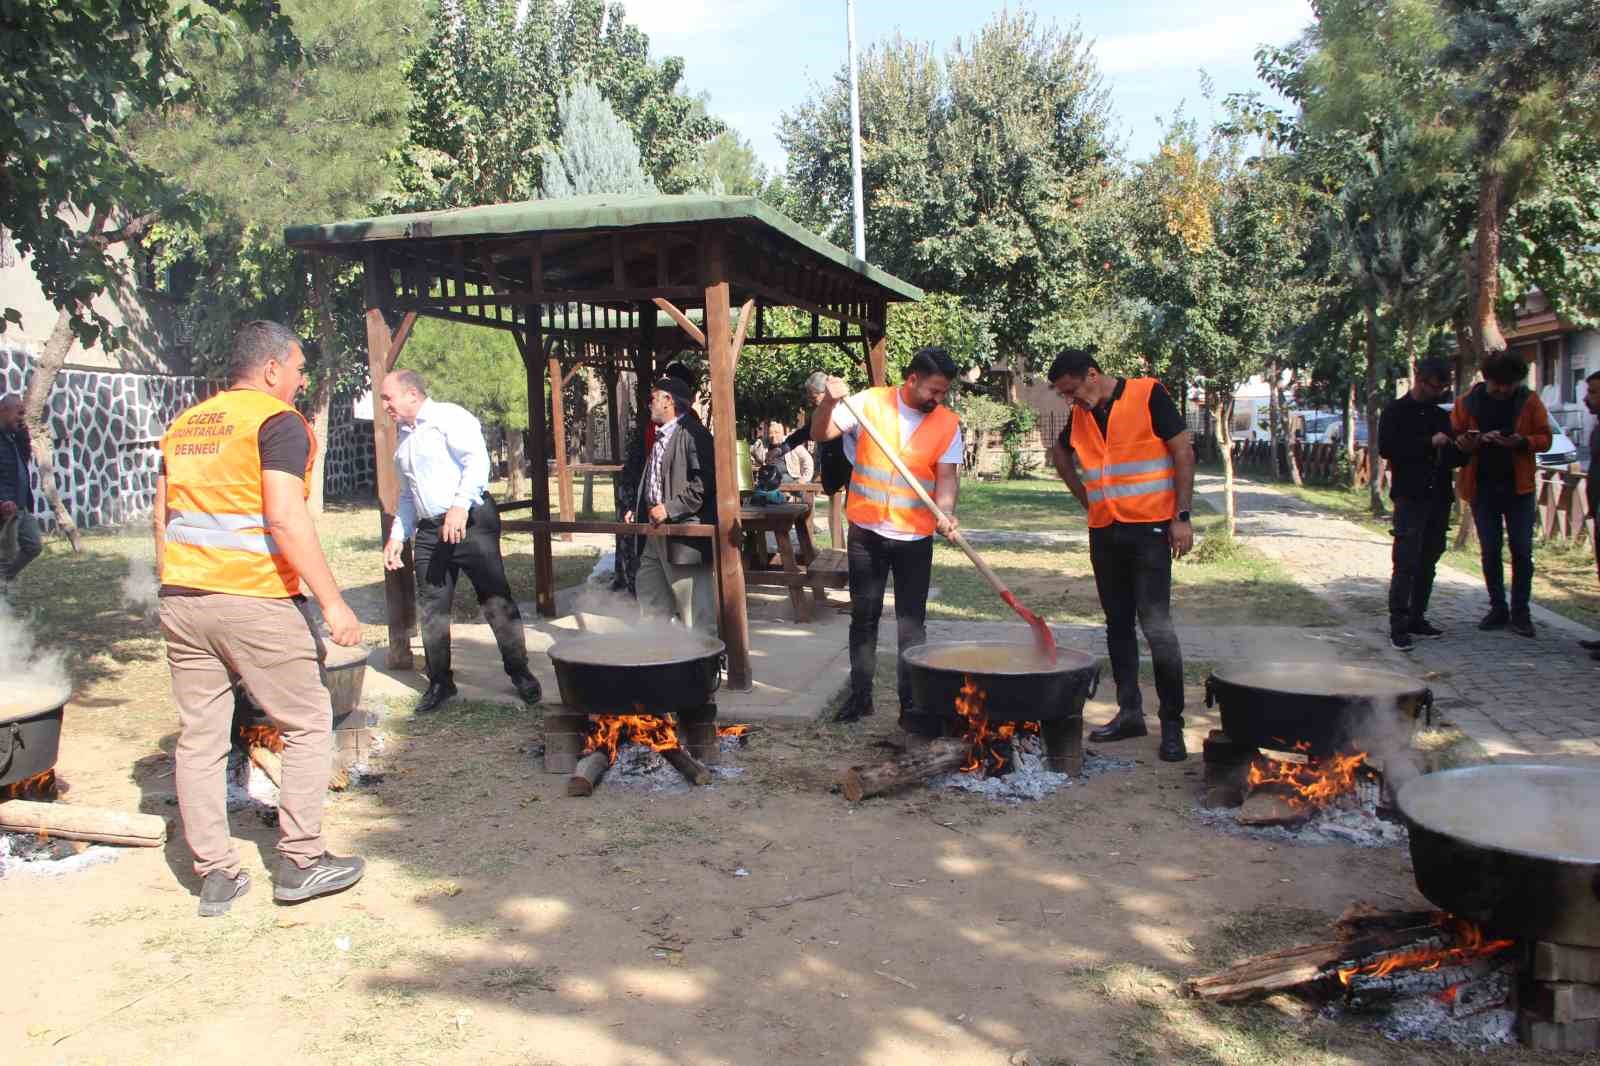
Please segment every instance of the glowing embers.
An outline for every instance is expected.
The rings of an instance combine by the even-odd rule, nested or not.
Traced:
[[[1251,761],[1246,779],[1246,806],[1255,794],[1265,792],[1279,798],[1289,811],[1305,816],[1333,805],[1354,806],[1360,803],[1360,787],[1365,782],[1376,783],[1379,779],[1378,771],[1368,764],[1366,752],[1337,753],[1325,759],[1314,759],[1309,756],[1309,745],[1303,742],[1295,745],[1297,758],[1278,759],[1260,753]]]
[[[965,678],[955,705],[962,724],[962,732],[958,735],[969,743],[971,751],[959,770],[964,773],[974,773],[986,777],[1002,775],[1012,769],[1014,741],[1020,733],[1040,733],[1040,723],[1008,721],[992,723],[986,712],[987,694],[970,675]]]
[[[6,786],[0,787],[0,802],[11,800],[54,801],[65,789],[65,785],[58,778],[53,768]]]

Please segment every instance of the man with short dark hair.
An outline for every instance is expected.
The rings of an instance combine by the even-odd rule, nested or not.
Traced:
[[[1088,513],[1091,563],[1106,623],[1108,651],[1116,684],[1119,711],[1112,721],[1091,733],[1091,739],[1102,743],[1146,735],[1135,621],[1142,628],[1151,651],[1161,727],[1160,759],[1180,762],[1187,757],[1183,728],[1184,699],[1182,653],[1170,613],[1171,565],[1193,547],[1191,508],[1195,459],[1188,426],[1164,387],[1156,379],[1108,377],[1089,350],[1068,349],[1056,356],[1048,375],[1053,388],[1072,406],[1051,458],[1061,479]]]
[[[316,597],[334,643],[351,647],[361,641],[360,623],[345,602],[322,551],[306,500],[315,449],[314,432],[292,403],[304,383],[304,356],[298,338],[283,325],[258,320],[240,328],[230,356],[230,387],[178,414],[161,439],[162,466],[156,484],[154,527],[161,621],[180,723],[175,758],[179,807],[201,885],[199,915],[222,916],[251,886],[229,834],[224,776],[232,738],[234,703],[231,682],[238,681],[279,731],[283,741],[275,900],[299,902],[350,887],[364,875],[364,860],[330,855],[323,846],[322,817],[333,751],[331,699],[320,675],[320,639],[305,612],[302,584]]]
[[[1437,637],[1443,633],[1425,617],[1439,559],[1445,551],[1450,512],[1455,495],[1451,472],[1465,460],[1450,434],[1450,415],[1438,403],[1449,387],[1452,369],[1446,360],[1430,358],[1417,363],[1411,390],[1384,407],[1379,424],[1379,453],[1391,468],[1391,498],[1394,506],[1392,572],[1389,596],[1391,646],[1404,652],[1414,649],[1414,636]]]
[[[811,420],[811,439],[822,445],[840,439],[853,466],[845,515],[848,520],[848,579],[851,598],[850,653],[850,695],[834,720],[851,722],[874,712],[872,693],[877,657],[877,638],[887,580],[893,573],[899,653],[926,642],[926,602],[931,579],[934,531],[946,535],[957,527],[954,518],[963,448],[959,416],[943,404],[958,371],[945,349],[925,346],[905,366],[903,385],[871,388],[852,397],[852,404],[886,442],[891,442],[910,473],[919,480],[949,521],[938,521],[848,410],[839,405],[849,392],[843,380],[830,377]],[[909,668],[902,657],[897,675],[901,725],[915,711]]]
[[[415,710],[427,714],[457,694],[452,668],[450,621],[456,584],[463,572],[472,582],[483,616],[495,636],[505,672],[521,700],[534,705],[543,697],[538,680],[530,672],[521,613],[506,577],[500,545],[500,517],[487,491],[491,463],[479,420],[462,406],[429,399],[425,380],[413,370],[398,370],[386,376],[379,396],[384,409],[400,426],[395,458],[401,489],[395,517],[383,554],[385,569],[400,569],[405,541],[412,538],[428,685]]]
[[[1478,625],[1483,630],[1506,628],[1529,639],[1537,636],[1530,614],[1537,455],[1550,447],[1553,435],[1545,406],[1524,383],[1528,365],[1519,354],[1503,352],[1490,358],[1481,369],[1485,379],[1458,399],[1450,416],[1458,447],[1469,457],[1458,484],[1461,498],[1471,505],[1481,549],[1482,568],[1491,608]],[[1501,551],[1503,541],[1509,544],[1513,578],[1511,596],[1507,604]]]
[[[30,479],[31,443],[23,418],[22,399],[20,395],[9,395],[0,400],[0,539],[9,549],[0,559],[0,589],[5,589],[42,551],[42,530],[33,512],[34,501]]]
[[[656,433],[624,522],[645,521],[658,528],[676,524],[716,522],[716,484],[712,436],[693,409],[693,389],[676,375],[663,374],[651,393],[650,415]],[[675,537],[654,533],[646,537],[640,550],[635,594],[645,617],[675,618],[686,628],[715,636],[718,624],[711,539],[700,537]]]
[[[1600,567],[1600,489],[1595,486],[1593,478],[1600,477],[1600,468],[1595,463],[1600,457],[1600,421],[1597,422],[1589,440],[1589,464],[1588,475],[1585,480],[1591,536],[1596,552],[1598,570]],[[1592,415],[1600,419],[1600,371],[1596,371],[1586,378],[1585,406]],[[1600,641],[1581,641],[1581,645],[1590,652],[1593,659],[1600,660]]]

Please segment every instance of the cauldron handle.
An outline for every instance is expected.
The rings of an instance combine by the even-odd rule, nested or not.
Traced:
[[[1090,678],[1090,682],[1087,699],[1093,699],[1097,692],[1101,676],[1100,664],[1096,663]]]
[[[714,674],[712,692],[714,693],[720,690],[721,681],[724,672],[727,668],[727,656],[725,652],[718,656],[718,667]]]
[[[0,779],[4,776],[9,769],[14,759],[16,751],[24,746],[22,739],[20,725],[16,722],[11,722],[7,731],[8,739],[5,751],[0,759]]]
[[[1423,712],[1426,725],[1431,728],[1433,724],[1434,695],[1431,688],[1425,687],[1420,702],[1420,707]]]
[[[1208,709],[1214,705],[1214,698],[1213,678],[1209,673],[1204,683],[1205,701],[1205,705]]]

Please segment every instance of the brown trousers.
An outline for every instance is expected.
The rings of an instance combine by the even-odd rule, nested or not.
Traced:
[[[321,676],[318,640],[302,607],[291,600],[212,594],[162,597],[159,608],[180,724],[176,753],[176,783],[186,839],[195,858],[194,869],[201,878],[216,870],[236,876],[241,863],[230,836],[226,804],[226,767],[231,741],[234,706],[231,684],[237,678],[282,734],[282,781],[279,800],[279,853],[304,869],[324,853],[321,822],[332,758],[332,707]]]

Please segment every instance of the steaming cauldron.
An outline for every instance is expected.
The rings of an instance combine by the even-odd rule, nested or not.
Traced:
[[[50,685],[14,684],[13,690],[0,698],[0,788],[35,776],[53,768],[57,759],[64,708],[70,697],[70,689]]]
[[[1084,704],[1096,691],[1100,674],[1096,657],[1072,649],[1058,649],[1056,663],[1045,663],[1031,646],[1004,641],[930,642],[906,650],[901,657],[909,668],[917,712],[907,716],[906,729],[919,735],[938,736],[960,733],[961,717],[955,704],[969,678],[985,693],[984,712],[990,721],[1006,722],[1029,721],[1045,723],[1082,717]]]
[[[1539,765],[1488,765],[1437,772],[1413,779],[1401,788],[1395,802],[1408,827],[1417,887],[1436,907],[1483,924],[1495,934],[1600,948],[1600,803],[1600,771]]]
[[[586,633],[557,640],[549,649],[563,705],[573,712],[593,714],[645,713],[658,715],[704,707],[718,688],[726,646],[721,640],[698,633],[679,631],[664,635],[657,633]]]
[[[1363,738],[1409,736],[1419,716],[1427,713],[1431,722],[1432,693],[1425,685],[1401,674],[1333,664],[1236,664],[1217,668],[1206,680],[1206,705],[1220,704],[1222,731],[1237,744],[1286,751],[1302,746],[1309,756],[1321,758],[1362,745]]]

